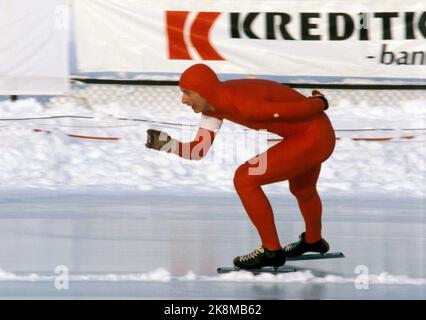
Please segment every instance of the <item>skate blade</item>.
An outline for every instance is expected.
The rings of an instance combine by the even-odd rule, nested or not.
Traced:
[[[286,257],[286,261],[294,261],[305,260],[324,259],[330,259],[339,258],[343,258],[346,256],[341,252],[332,252],[330,253],[326,253],[322,254],[318,253],[314,254],[304,254],[298,257]]]
[[[236,272],[243,271],[250,272],[255,274],[266,273],[273,273],[271,274],[283,273],[294,272],[298,270],[294,269],[296,268],[283,266],[284,267],[266,267],[258,269],[242,269],[235,267],[221,267],[217,268],[217,272],[220,274],[232,272]]]

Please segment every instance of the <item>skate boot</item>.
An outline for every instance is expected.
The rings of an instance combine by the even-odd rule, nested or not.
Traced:
[[[283,251],[286,257],[296,257],[300,256],[306,252],[310,252],[325,253],[329,250],[329,244],[323,239],[320,240],[314,243],[306,243],[305,240],[305,232],[303,232],[299,237],[300,241],[286,245],[283,249]]]
[[[281,266],[285,264],[285,256],[283,250],[277,249],[279,250],[271,250],[267,249],[262,246],[259,247],[249,254],[241,256],[236,257],[233,261],[234,265],[235,266],[241,269],[259,269],[265,267],[277,267]]]

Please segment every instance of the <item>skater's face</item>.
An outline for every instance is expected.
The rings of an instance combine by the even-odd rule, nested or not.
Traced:
[[[199,112],[210,111],[214,109],[207,103],[207,102],[204,98],[197,93],[193,91],[181,88],[182,94],[182,98],[181,102],[186,105],[190,106],[195,113],[201,113]]]

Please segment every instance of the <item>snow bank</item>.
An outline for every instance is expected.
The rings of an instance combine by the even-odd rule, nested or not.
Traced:
[[[6,101],[0,102],[0,183],[2,189],[70,189],[89,188],[117,190],[208,192],[235,192],[232,183],[234,171],[240,164],[256,154],[263,147],[249,148],[250,143],[256,139],[256,134],[230,122],[225,123],[209,155],[201,161],[188,161],[166,153],[149,150],[145,146],[147,128],[156,128],[165,130],[175,137],[188,141],[196,132],[199,116],[178,103],[167,108],[150,107],[149,104],[140,107],[112,104],[95,105],[90,108],[76,104],[45,106],[31,98],[13,103]],[[354,106],[347,100],[326,111],[337,130],[384,128],[395,129],[391,131],[338,131],[337,136],[344,138],[338,141],[333,156],[324,164],[319,183],[319,192],[337,195],[378,195],[423,197],[425,190],[425,131],[416,130],[405,131],[401,130],[425,128],[426,110],[424,101],[410,101],[400,107],[386,106],[375,106],[364,104]],[[103,137],[119,137],[118,141],[103,141],[73,138],[66,134],[72,134]],[[287,182],[264,187],[270,193],[288,192]],[[395,139],[383,142],[353,141],[353,137],[390,137]],[[20,118],[61,116],[66,115],[94,118],[58,118],[39,120],[2,120]],[[117,120],[118,117],[145,119],[149,122]],[[399,139],[407,135],[415,135],[414,139]],[[35,128],[52,131],[48,132],[33,132]],[[158,122],[183,124],[183,127]]]

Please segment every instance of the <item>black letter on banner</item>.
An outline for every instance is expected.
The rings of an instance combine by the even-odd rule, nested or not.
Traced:
[[[243,26],[245,34],[251,39],[261,39],[256,35],[254,34],[250,28],[252,24],[255,19],[259,14],[259,12],[250,12],[244,20]]]
[[[418,52],[413,52],[412,61],[412,63],[410,64],[415,65],[416,63],[416,57],[418,56],[420,57],[419,62],[418,64],[420,65],[424,65],[425,63],[425,53],[421,51],[416,51]]]
[[[395,57],[393,52],[391,51],[386,51],[388,45],[384,44],[382,46],[381,61],[380,59],[381,64],[384,64],[389,65],[393,63]],[[386,58],[388,57],[389,59]]]
[[[425,39],[426,37],[426,12],[423,12],[419,21],[419,29]]]
[[[352,34],[354,30],[354,23],[350,15],[349,15],[345,13],[329,13],[329,30],[330,40],[334,41],[337,40],[344,40],[349,38]],[[339,16],[344,18],[344,31],[343,35],[338,35],[338,26],[337,22]]]
[[[358,15],[359,23],[361,28],[359,30],[359,40],[363,40],[364,41],[369,40],[369,32],[368,34],[369,28],[368,30],[369,24],[369,18],[368,13],[359,13]],[[361,27],[361,23],[362,21],[362,25]]]
[[[231,28],[230,32],[231,34],[231,38],[241,38],[239,31],[239,17],[240,13],[232,12],[234,13],[230,13],[230,22]]]
[[[413,19],[414,21],[414,12],[406,12],[405,15],[406,33],[405,37],[407,40],[410,39],[415,39],[414,30]]]
[[[310,23],[310,18],[319,18],[321,14],[317,13],[301,13],[301,36],[302,40],[321,40],[321,37],[318,35],[311,35],[310,33],[310,29],[314,29],[317,28],[317,24],[313,23]]]
[[[276,39],[275,32],[275,18],[276,16],[281,17],[280,30],[283,39],[288,40],[294,40],[294,38],[288,33],[286,29],[286,25],[291,21],[291,17],[289,14],[283,13],[269,12],[267,13],[266,14],[266,38],[269,39]]]
[[[377,18],[382,18],[383,24],[382,22],[383,28],[383,35],[382,39],[385,40],[391,40],[392,38],[391,25],[391,18],[399,17],[397,12],[379,12],[374,15]]]

